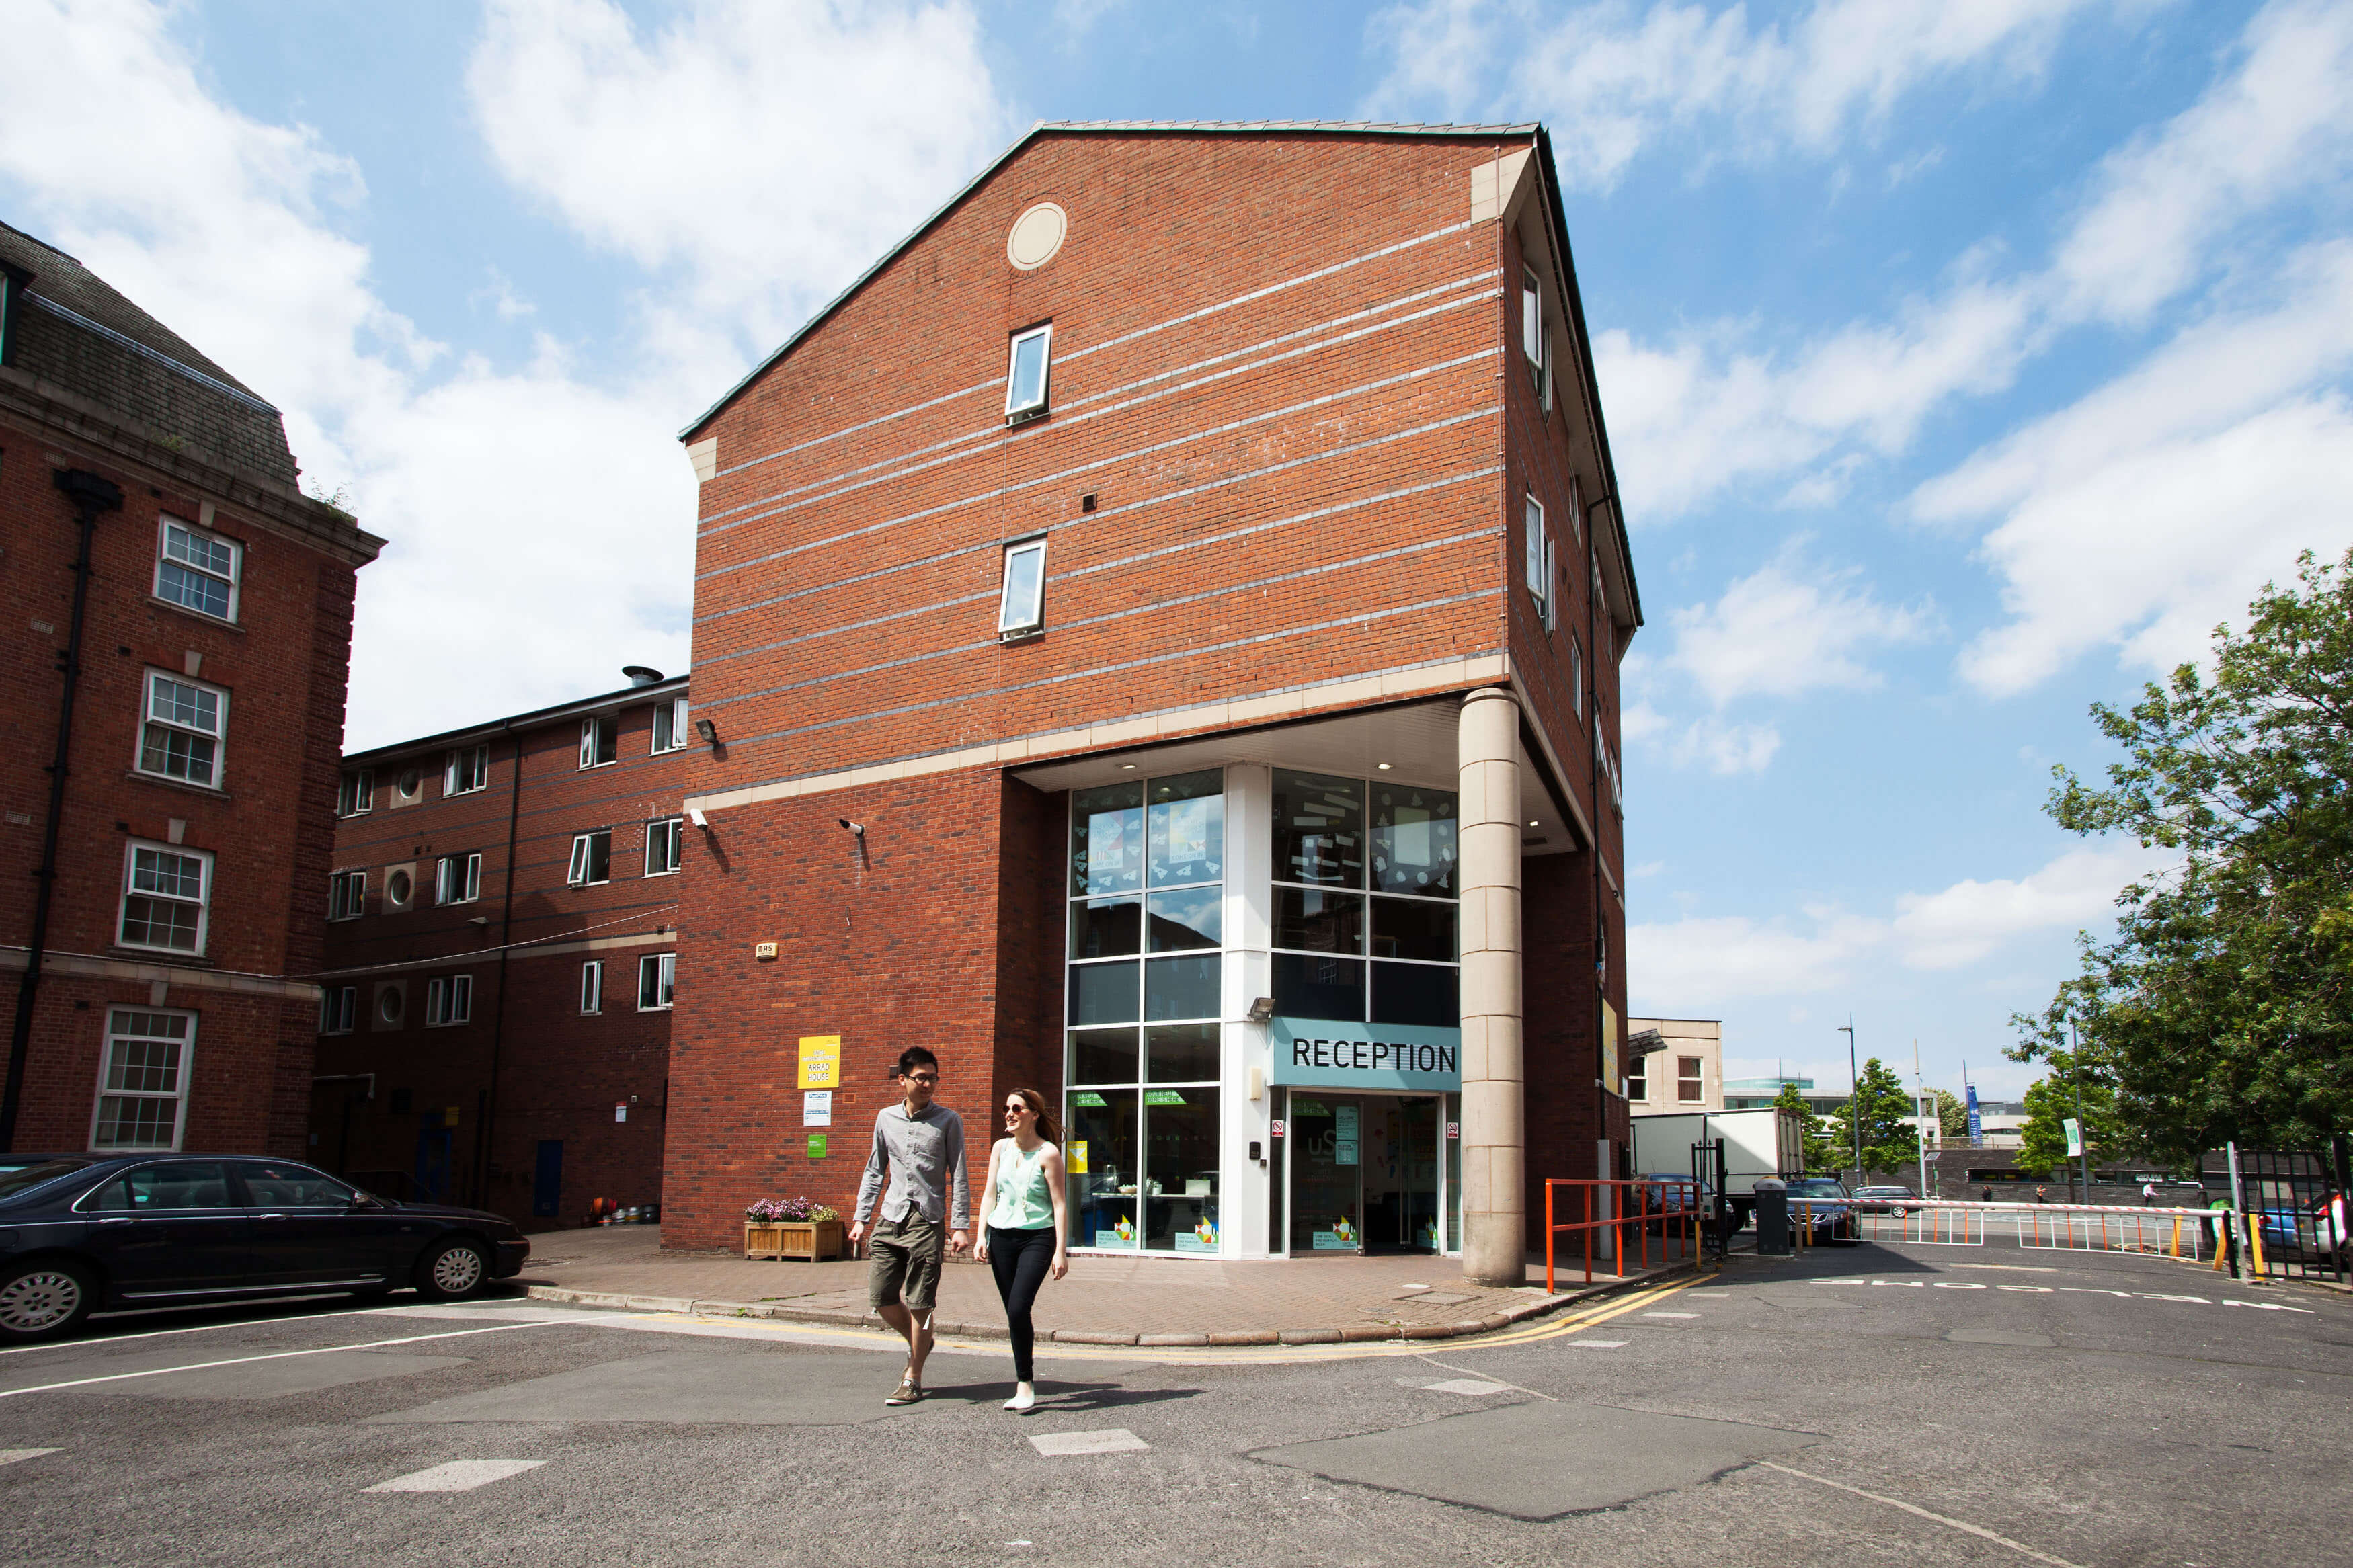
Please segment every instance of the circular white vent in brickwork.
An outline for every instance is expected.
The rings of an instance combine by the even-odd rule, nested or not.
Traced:
[[[1026,271],[1038,268],[1052,259],[1061,247],[1067,229],[1067,214],[1057,205],[1049,201],[1032,205],[1019,216],[1008,235],[1007,253],[1013,267]]]

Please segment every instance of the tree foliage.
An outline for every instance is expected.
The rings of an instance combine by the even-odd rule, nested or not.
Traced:
[[[2337,564],[2300,558],[2298,587],[2266,586],[2253,603],[2244,634],[2216,628],[2211,676],[2186,663],[2126,711],[2095,704],[2092,716],[2126,754],[2096,788],[2062,766],[2047,809],[2062,826],[2080,834],[2131,833],[2145,846],[2179,857],[2176,868],[2123,889],[2116,940],[2104,945],[2082,940],[2082,967],[2039,1016],[2019,1015],[2014,1060],[2050,1060],[2066,1049],[2070,1024],[2080,1029],[2084,1081],[2110,1086],[2129,1149],[2180,1163],[2224,1142],[2308,1147],[2353,1124],[2353,551]]]
[[[2023,1097],[2028,1118],[2021,1129],[2018,1166],[2040,1176],[2071,1169],[2063,1124],[2067,1118],[2080,1119],[2086,1154],[2094,1163],[2122,1152],[2128,1142],[2119,1119],[2115,1089],[2108,1083],[2087,1077],[2079,1087],[2073,1079],[2073,1058],[2063,1050],[2050,1059],[2051,1074],[2031,1085]]]
[[[1778,1110],[1793,1111],[1800,1118],[1803,1168],[1807,1173],[1831,1173],[1841,1168],[1843,1162],[1833,1147],[1824,1120],[1815,1114],[1795,1082],[1784,1082],[1774,1104]]]
[[[1874,1057],[1864,1063],[1846,1107],[1832,1118],[1834,1148],[1841,1166],[1852,1162],[1858,1122],[1860,1127],[1862,1163],[1865,1171],[1897,1172],[1915,1164],[1918,1154],[1917,1135],[1904,1119],[1915,1113],[1913,1100],[1895,1073]]]
[[[1939,1089],[1933,1091],[1940,1142],[1947,1146],[1957,1146],[1966,1144],[1968,1133],[1967,1103],[1963,1099],[1948,1090]]]

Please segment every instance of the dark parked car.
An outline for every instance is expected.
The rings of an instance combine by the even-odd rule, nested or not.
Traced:
[[[1900,1185],[1866,1185],[1854,1188],[1852,1194],[1856,1212],[1868,1215],[1887,1214],[1901,1217],[1924,1205],[1912,1189]]]
[[[520,1271],[530,1247],[512,1221],[461,1207],[386,1201],[299,1163],[238,1156],[70,1154],[0,1160],[0,1341],[31,1341],[68,1332],[90,1312],[337,1290],[372,1297],[410,1285],[430,1300],[459,1299]]]
[[[1787,1186],[1792,1227],[1810,1223],[1812,1241],[1817,1244],[1838,1240],[1855,1241],[1860,1239],[1853,1199],[1841,1180],[1824,1177],[1804,1177],[1788,1180]]]

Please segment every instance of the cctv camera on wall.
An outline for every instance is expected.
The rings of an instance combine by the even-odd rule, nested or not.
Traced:
[[[837,818],[839,825],[855,837],[862,837],[865,832],[863,825],[846,818]]]

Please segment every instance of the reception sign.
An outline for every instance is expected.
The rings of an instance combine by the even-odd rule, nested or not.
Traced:
[[[1270,1080],[1273,1084],[1376,1090],[1456,1092],[1461,1089],[1461,1031],[1455,1028],[1273,1018],[1269,1022]]]

